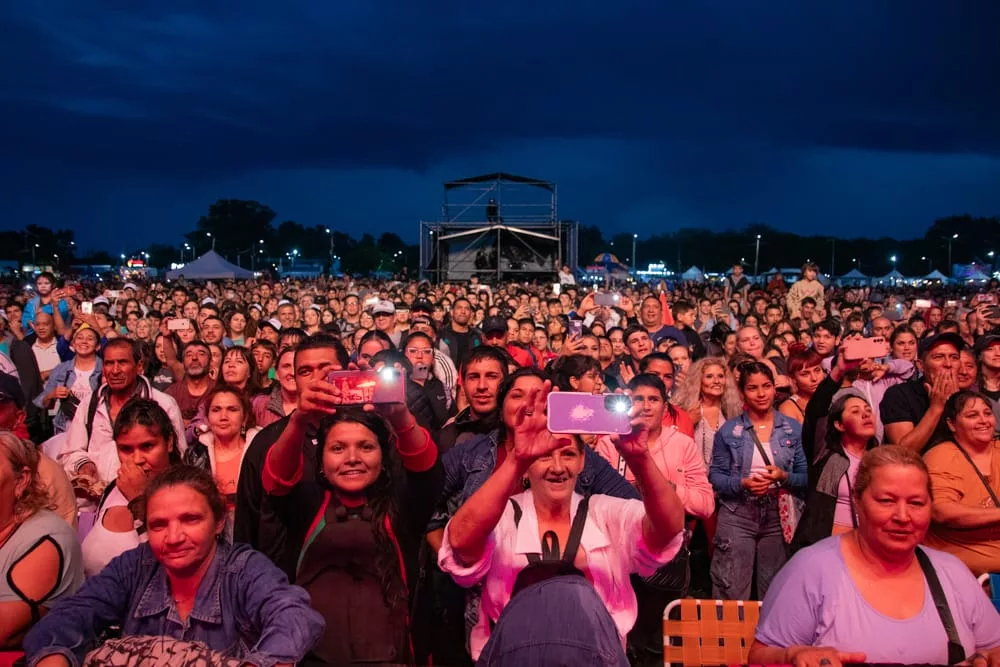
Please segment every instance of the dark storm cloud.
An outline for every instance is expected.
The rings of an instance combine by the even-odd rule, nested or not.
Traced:
[[[991,71],[1000,60],[994,31],[1000,20],[996,3],[899,3],[843,2],[820,12],[812,3],[744,3],[729,0],[668,9],[668,3],[616,3],[614,7],[568,3],[539,12],[530,2],[506,3],[498,12],[450,2],[206,3],[134,7],[119,2],[7,4],[1,57],[14,65],[0,74],[6,114],[5,151],[154,169],[185,165],[204,168],[379,165],[422,168],[453,153],[516,138],[615,136],[659,141],[678,136],[739,136],[786,144],[935,152],[1000,152],[995,112],[1000,104]]]
[[[1000,3],[923,0],[895,3],[852,0],[835,3],[705,0],[697,2],[507,2],[484,6],[454,1],[129,2],[60,0],[46,3],[6,2],[0,10],[0,168],[11,191],[34,187],[17,183],[17,171],[35,165],[67,194],[101,178],[115,185],[143,176],[190,184],[267,171],[279,192],[297,189],[288,179],[303,170],[404,170],[444,178],[443,165],[477,164],[470,156],[504,156],[517,163],[512,146],[531,146],[521,157],[540,158],[546,144],[573,150],[594,141],[618,145],[587,157],[609,160],[606,173],[581,174],[563,164],[569,183],[616,179],[621,169],[644,172],[621,181],[618,197],[649,197],[635,206],[636,218],[651,218],[658,207],[690,212],[690,219],[706,224],[732,215],[718,198],[761,204],[753,218],[781,208],[760,198],[785,193],[811,151],[842,150],[854,156],[881,152],[911,155],[1000,155],[1000,88],[993,83],[1000,58]],[[677,191],[649,194],[666,181]]]

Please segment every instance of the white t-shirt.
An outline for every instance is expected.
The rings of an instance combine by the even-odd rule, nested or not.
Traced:
[[[74,370],[75,376],[74,383],[70,388],[71,394],[80,401],[80,405],[88,405],[93,391],[90,383],[90,379],[94,372],[94,368],[83,370],[76,368]]]
[[[40,372],[44,373],[53,370],[60,362],[59,355],[56,342],[54,340],[47,346],[43,346],[37,341],[31,346]]]

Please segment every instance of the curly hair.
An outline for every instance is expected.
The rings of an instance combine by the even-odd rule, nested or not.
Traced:
[[[21,471],[28,470],[30,480],[25,490],[15,497],[14,508],[14,519],[18,522],[23,521],[38,511],[46,509],[50,510],[56,508],[39,476],[39,464],[40,454],[33,444],[20,438],[10,430],[0,430],[0,451],[16,477]]]
[[[721,411],[726,420],[737,416],[743,412],[743,402],[738,391],[732,374],[728,369],[726,361],[720,357],[705,357],[693,363],[679,383],[675,387],[674,400],[677,405],[687,411],[693,410],[701,404],[701,383],[704,372],[707,367],[717,367],[723,370],[725,377],[725,383],[721,406]]]

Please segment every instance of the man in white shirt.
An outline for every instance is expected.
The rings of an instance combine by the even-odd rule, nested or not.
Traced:
[[[67,432],[67,440],[58,458],[71,479],[83,477],[108,483],[116,478],[119,464],[113,433],[113,424],[122,406],[131,398],[140,397],[153,400],[165,410],[175,430],[178,446],[182,453],[187,447],[180,409],[173,398],[153,388],[141,374],[141,354],[136,342],[125,338],[116,338],[108,341],[103,354],[103,385],[95,392],[87,405],[80,405]]]
[[[36,315],[33,326],[36,337],[32,344],[32,348],[43,382],[47,380],[53,369],[61,363],[55,333],[55,328],[53,316],[40,310]]]

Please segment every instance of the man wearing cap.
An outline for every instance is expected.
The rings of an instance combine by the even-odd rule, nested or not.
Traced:
[[[257,323],[257,338],[270,341],[273,344],[277,346],[279,341],[281,326],[280,322],[276,319],[263,319]]]
[[[381,299],[372,306],[372,313],[376,329],[386,334],[392,342],[393,346],[398,347],[402,337],[402,332],[397,331],[395,313],[396,310],[393,302],[386,299]]]
[[[920,341],[918,367],[923,373],[922,378],[890,387],[881,402],[879,411],[885,428],[885,442],[893,444],[898,444],[919,452],[927,446],[943,413],[945,404],[950,396],[958,391],[957,371],[961,352],[965,347],[964,341],[957,333],[946,332],[930,336]]]

